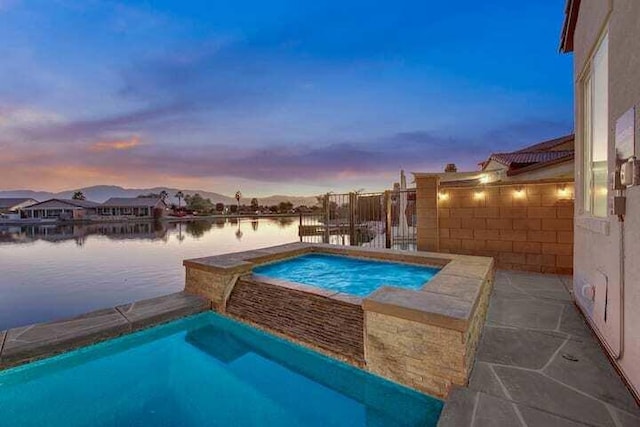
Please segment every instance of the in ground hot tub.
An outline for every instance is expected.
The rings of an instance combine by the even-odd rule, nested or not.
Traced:
[[[494,275],[493,258],[436,253],[411,252],[320,244],[296,243],[263,249],[183,261],[186,268],[186,291],[204,296],[210,300],[215,311],[258,327],[418,390],[444,398],[453,384],[466,385],[485,315]]]

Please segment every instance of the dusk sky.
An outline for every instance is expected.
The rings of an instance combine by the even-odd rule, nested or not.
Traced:
[[[327,191],[380,190],[390,187],[402,168],[408,171],[441,171],[445,163],[456,162],[460,169],[472,169],[491,152],[503,151],[573,132],[571,57],[557,53],[565,0],[515,2],[511,0],[413,1],[173,1],[129,2],[53,0],[43,1],[0,0],[0,189],[62,190],[109,183],[129,187],[166,186],[231,193],[240,188],[245,195],[291,194],[312,195]]]

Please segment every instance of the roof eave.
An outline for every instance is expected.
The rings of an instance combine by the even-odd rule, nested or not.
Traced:
[[[510,167],[512,162],[507,161],[501,158],[500,155],[503,154],[510,154],[508,153],[492,153],[489,158],[487,162],[487,167],[490,162],[490,161],[494,161],[506,167]]]
[[[33,208],[48,202],[55,201],[74,207],[87,209],[85,207],[78,205],[62,199],[56,198],[52,198],[28,206],[23,209]]]
[[[513,176],[544,168],[547,167],[552,166],[570,161],[573,162],[576,155],[572,154],[567,156],[545,162],[540,162],[532,164],[528,166],[517,169],[509,170],[507,172],[507,176]]]
[[[574,36],[581,0],[568,0],[565,9],[565,16],[562,29],[560,45],[559,49],[561,53],[568,53],[573,52],[574,44]]]

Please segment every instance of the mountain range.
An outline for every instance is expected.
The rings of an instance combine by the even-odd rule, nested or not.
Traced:
[[[81,191],[88,200],[101,203],[112,197],[136,197],[141,194],[158,193],[162,191],[167,191],[170,196],[167,203],[177,203],[177,199],[173,196],[180,190],[185,195],[192,195],[198,192],[203,198],[208,198],[214,203],[234,204],[237,200],[233,197],[217,193],[199,190],[182,190],[174,188],[162,187],[133,189],[107,185],[99,185],[94,186],[59,192],[53,192],[26,190],[6,190],[0,191],[0,198],[32,198],[39,201],[42,201],[53,198],[59,198],[70,199],[76,191]],[[298,196],[275,195],[271,196],[258,198],[259,204],[267,206],[276,205],[282,202],[290,201],[294,206],[304,205],[311,206],[316,204],[317,200],[315,196]],[[243,204],[250,204],[251,198],[247,197],[243,197],[240,202]]]

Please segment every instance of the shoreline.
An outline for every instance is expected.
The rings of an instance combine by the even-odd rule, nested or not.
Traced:
[[[0,226],[23,226],[46,225],[60,226],[61,225],[78,225],[108,223],[113,223],[160,222],[189,222],[206,220],[227,219],[250,219],[273,218],[285,218],[298,217],[302,214],[255,214],[223,215],[192,216],[176,217],[146,218],[125,218],[121,217],[112,219],[107,218],[93,219],[63,220],[34,220],[30,219],[10,220],[0,220]]]

